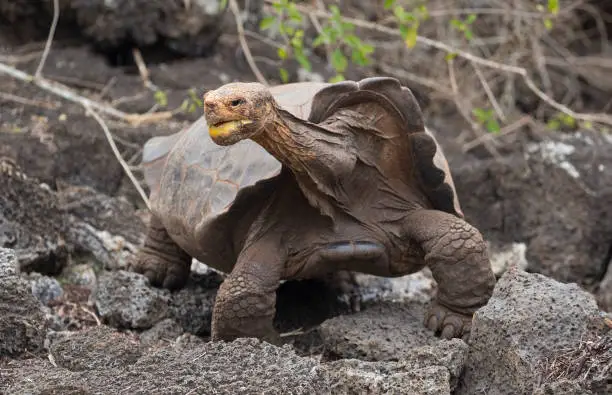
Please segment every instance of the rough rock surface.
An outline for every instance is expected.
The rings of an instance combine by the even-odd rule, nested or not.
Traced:
[[[32,295],[30,283],[19,276],[19,270],[14,251],[9,249],[0,248],[0,358],[9,355],[16,355],[26,352],[36,354],[42,350],[47,326],[41,303]]]
[[[171,293],[169,304],[169,315],[186,331],[192,334],[200,336],[206,336],[210,335],[213,306],[217,291],[222,279],[216,272],[210,272],[204,275],[191,274],[186,285],[183,289]]]
[[[436,344],[439,340],[434,334],[426,329],[423,324],[425,305],[420,303],[406,303],[382,302],[367,307],[359,313],[332,318],[324,322],[318,329],[327,355],[331,358],[352,358],[370,361],[400,360],[411,354],[413,347]]]
[[[61,183],[58,193],[62,208],[69,223],[68,238],[78,252],[93,255],[102,266],[109,269],[124,269],[134,257],[145,238],[146,224],[132,204],[122,197],[113,197],[97,192],[90,187],[65,185]]]
[[[101,318],[108,324],[116,327],[149,329],[156,323],[169,316],[169,309],[170,293],[166,290],[151,287],[145,276],[136,273],[120,270],[121,271],[105,272],[98,277],[98,284],[94,293],[95,305]]]
[[[57,198],[54,193],[34,179],[27,177],[13,161],[2,158],[0,152],[0,247],[10,248],[14,249],[22,271],[37,271],[50,274],[57,273],[67,261],[68,249],[65,238],[67,223],[61,212]]]
[[[58,366],[74,372],[90,370],[95,370],[119,368],[134,364],[141,356],[138,342],[135,336],[121,333],[112,328],[103,325],[77,332],[59,332],[51,335],[49,350],[54,361]]]
[[[0,159],[0,247],[6,247],[15,249],[21,270],[27,272],[34,271],[46,274],[58,274],[66,264],[70,253],[84,253],[94,256],[103,266],[112,268],[123,267],[134,254],[144,237],[145,224],[131,204],[121,198],[112,198],[86,187],[64,186],[59,193],[23,173],[20,167],[10,159]]]
[[[97,352],[89,352],[82,356],[77,353],[72,354],[84,361],[78,362],[79,367],[88,366],[88,360],[93,368],[74,372],[60,366],[54,367],[49,361],[41,360],[10,361],[0,362],[0,369],[5,372],[0,385],[0,392],[14,394],[41,393],[78,393],[82,394],[103,393],[114,394],[128,391],[133,394],[151,394],[163,387],[165,393],[182,394],[191,393],[217,393],[221,394],[260,393],[281,394],[290,389],[293,394],[327,394],[329,383],[315,367],[319,364],[316,358],[298,357],[289,347],[281,348],[252,339],[239,339],[233,342],[193,343],[187,348],[170,346],[156,350],[133,363],[117,367],[100,367],[93,359],[98,357]]]
[[[465,156],[453,156],[451,162],[460,200],[468,219],[483,232],[486,238],[501,244],[524,242],[527,246],[526,256],[529,271],[541,273],[564,282],[576,282],[590,288],[601,280],[609,263],[612,244],[612,155],[612,139],[606,133],[585,131],[569,134],[552,132],[545,135],[545,140],[528,144],[525,148],[515,150],[502,160],[492,159],[465,160]]]
[[[467,394],[483,393],[492,394],[529,394],[533,393],[538,376],[536,368],[542,360],[565,348],[576,346],[591,329],[591,324],[601,319],[593,296],[582,290],[575,284],[563,284],[539,274],[530,274],[512,267],[500,279],[488,304],[476,312],[471,333],[469,358],[458,394]]]
[[[44,276],[37,273],[33,273],[29,276],[31,285],[31,292],[43,305],[48,306],[52,302],[63,296],[63,290],[58,280],[52,277]]]
[[[142,346],[146,347],[150,347],[162,342],[171,342],[175,340],[184,333],[183,329],[175,320],[168,318],[159,322],[150,329],[147,330],[140,334],[140,341]]]
[[[390,393],[405,394],[450,394],[455,388],[467,357],[468,347],[464,342],[458,339],[440,341],[436,346],[417,347],[406,351],[399,362],[366,362],[355,359],[345,359],[324,364],[319,368],[329,380],[331,384],[331,393],[372,394]]]
[[[145,46],[160,45],[184,54],[195,55],[203,55],[214,46],[224,25],[220,22],[226,10],[220,7],[220,0],[177,1],[173,0],[115,0],[111,1],[99,0],[61,0],[60,5],[61,18],[59,28],[61,33],[66,30],[74,35],[79,33],[105,49],[119,49],[127,45]],[[16,25],[25,25],[20,27],[21,38],[43,35],[48,28],[52,13],[52,0],[47,0],[34,3],[27,0],[17,0],[1,3],[0,8],[0,19]],[[256,10],[252,5],[250,11]]]

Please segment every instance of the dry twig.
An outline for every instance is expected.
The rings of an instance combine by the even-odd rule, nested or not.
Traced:
[[[26,73],[4,63],[0,63],[0,74],[6,74],[21,81],[30,83],[32,82],[40,88],[65,99],[83,106],[87,106],[100,112],[113,117],[127,122],[134,126],[166,120],[172,118],[172,112],[168,111],[160,112],[149,114],[134,114],[126,113],[104,104],[89,99],[78,94],[69,88],[56,82],[43,78],[36,78]]]
[[[47,40],[45,46],[41,59],[34,75],[35,79],[41,77],[43,68],[49,53],[52,44],[56,29],[59,18],[59,0],[53,0],[53,17]]]
[[[475,133],[482,137],[483,133],[479,125],[474,122],[465,108],[461,101],[456,80],[454,68],[454,60],[450,59],[447,64],[448,64],[448,71],[450,80],[453,93],[453,97],[456,106],[458,110],[461,115],[471,127]],[[483,143],[491,155],[497,159],[501,159],[501,155],[495,147],[493,146],[491,141],[483,139]]]
[[[49,109],[57,109],[57,106],[50,103],[45,102],[37,100],[33,100],[29,99],[19,96],[8,93],[0,92],[0,99],[9,100],[20,104]]]
[[[124,171],[134,186],[149,209],[150,209],[150,205],[149,200],[146,194],[136,179],[129,167],[129,166],[122,157],[115,143],[108,127],[104,121],[96,111],[86,104],[82,105],[90,115],[91,114],[101,127],[110,146],[116,158],[121,165]]]
[[[151,82],[150,78],[150,74],[142,56],[141,51],[137,48],[133,48],[132,51],[135,62],[144,85],[147,89],[155,91],[159,89]]]
[[[258,81],[265,86],[269,86],[268,82],[259,69],[256,64],[254,60],[247,42],[245,37],[245,33],[243,24],[240,15],[240,11],[238,6],[235,0],[229,0],[229,6],[234,16],[235,21],[239,40],[247,61],[252,71],[255,75]]]

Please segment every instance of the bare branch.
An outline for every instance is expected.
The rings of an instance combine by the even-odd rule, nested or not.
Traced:
[[[113,117],[127,122],[134,126],[154,122],[170,119],[172,116],[172,112],[168,111],[145,114],[132,114],[123,112],[112,107],[89,99],[78,94],[69,88],[56,82],[43,78],[37,78],[4,63],[0,63],[0,74],[5,74],[22,81],[29,83],[33,83],[42,89],[72,102],[77,103],[83,106],[87,106],[100,112]]]
[[[59,0],[53,0],[53,17],[47,40],[45,46],[41,59],[34,75],[35,78],[40,78],[42,74],[42,70],[48,56],[53,40],[55,32],[59,18]]]
[[[115,156],[122,167],[124,171],[134,186],[149,209],[150,209],[150,205],[149,200],[146,194],[138,182],[127,164],[121,155],[116,145],[108,127],[104,121],[99,114],[95,111],[87,104],[83,104],[84,108],[85,108],[87,113],[92,115],[101,127],[110,146]]]
[[[37,100],[33,100],[29,99],[19,96],[4,92],[0,92],[0,99],[3,99],[15,102],[20,104],[43,108],[50,109],[57,109],[57,105],[53,105],[53,104]]]
[[[260,83],[266,86],[270,86],[268,82],[259,69],[254,60],[247,42],[245,37],[245,33],[243,24],[240,15],[240,11],[238,6],[235,0],[229,0],[229,6],[234,16],[235,21],[238,35],[241,46],[244,53],[247,61],[252,71]]]
[[[141,51],[137,48],[133,48],[132,51],[134,59],[138,69],[145,88],[155,91],[158,89],[150,80],[150,74],[142,56]]]

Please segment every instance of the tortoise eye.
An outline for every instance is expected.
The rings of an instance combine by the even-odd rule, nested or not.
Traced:
[[[232,101],[231,102],[231,106],[236,107],[244,103],[246,101],[243,99],[236,99]]]

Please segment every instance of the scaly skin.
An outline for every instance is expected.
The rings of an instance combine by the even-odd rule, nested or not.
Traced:
[[[406,221],[406,232],[409,237],[420,245],[425,254],[425,261],[438,285],[438,292],[436,298],[425,317],[424,325],[444,338],[461,337],[468,339],[473,313],[487,302],[491,296],[496,280],[490,265],[486,244],[478,230],[464,220],[450,214],[435,210],[418,210],[411,214]]]

